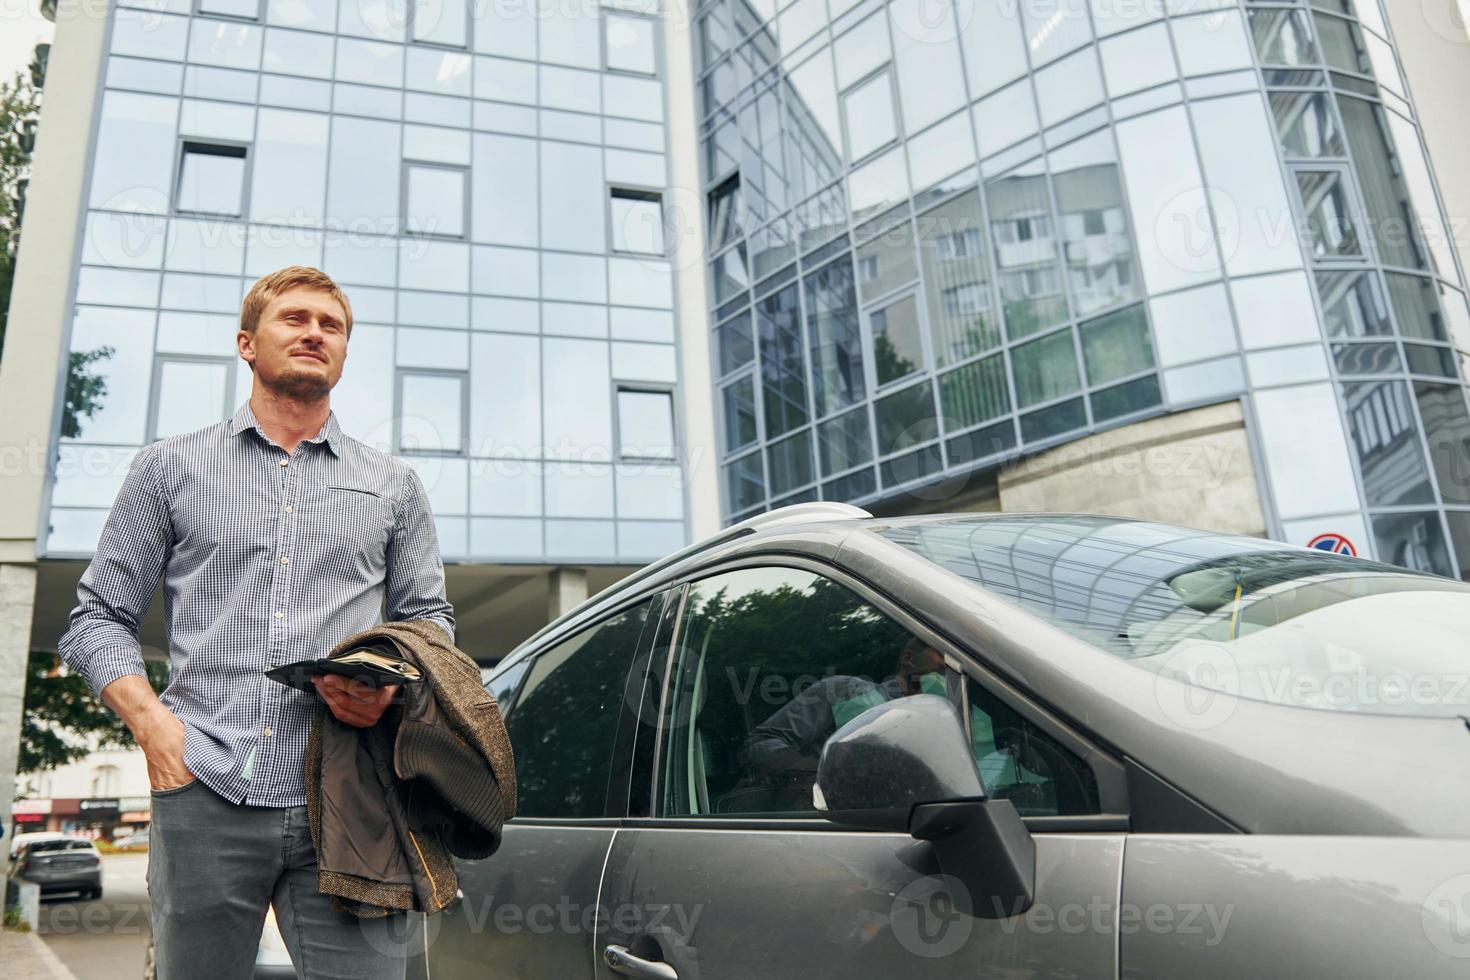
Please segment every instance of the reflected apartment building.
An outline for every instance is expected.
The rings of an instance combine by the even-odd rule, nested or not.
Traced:
[[[1470,416],[1465,403],[1470,329],[1458,254],[1437,191],[1393,29],[1424,30],[1419,7],[1362,0],[1261,3],[1060,1],[1039,3],[807,0],[785,4],[713,0],[696,13],[695,40],[722,486],[727,521],[795,501],[839,498],[891,515],[944,509],[1102,511],[1255,533],[1470,578]],[[1417,79],[1439,100],[1438,81],[1421,68]]]
[[[357,322],[333,406],[347,434],[407,459],[428,487],[464,649],[491,663],[548,619],[639,565],[743,517],[799,500],[845,500],[885,515],[949,509],[1101,511],[1263,534],[1470,578],[1470,327],[1460,261],[1425,142],[1461,152],[1449,127],[1429,128],[1470,75],[1470,47],[1430,76],[1415,5],[1359,0],[1257,3],[1175,0],[645,0],[121,0],[100,17],[58,15],[1,389],[4,445],[34,450],[10,485],[0,590],[11,590],[15,646],[53,650],[118,486],[140,446],[228,418],[248,395],[251,376],[232,346],[240,299],[255,277],[291,262],[322,266],[349,290]],[[141,628],[149,656],[164,656],[161,602]]]

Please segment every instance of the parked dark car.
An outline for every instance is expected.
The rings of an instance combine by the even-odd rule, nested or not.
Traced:
[[[27,842],[11,860],[10,876],[39,885],[43,896],[72,892],[78,893],[81,899],[94,899],[102,897],[102,871],[99,851],[90,840],[75,835]]]
[[[1178,978],[1463,978],[1470,953],[1470,672],[1470,586],[1374,562],[1175,526],[1079,515],[956,515],[878,520],[845,505],[809,503],[758,517],[645,569],[543,629],[501,662],[486,684],[504,711],[517,758],[520,808],[495,856],[458,864],[463,901],[425,923],[426,970],[436,980],[483,978],[771,980],[901,976],[915,980],[988,977]]]

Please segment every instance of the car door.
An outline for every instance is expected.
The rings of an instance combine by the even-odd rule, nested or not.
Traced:
[[[609,854],[601,895],[598,977],[638,976],[685,980],[883,977],[1114,977],[1116,960],[1113,914],[1117,903],[1126,818],[1106,816],[1115,780],[1097,780],[1094,760],[1030,706],[1021,711],[1014,697],[909,617],[833,569],[786,559],[713,573],[688,584],[662,663],[656,655],[649,680],[664,685],[657,725],[639,724],[640,739],[656,740],[657,750],[638,754],[652,765],[647,798],[630,797],[629,815]],[[1023,915],[980,918],[956,912],[955,882],[941,874],[931,845],[902,834],[847,831],[821,818],[810,796],[821,746],[835,728],[878,702],[920,693],[943,694],[961,714],[990,793],[1054,829],[1035,833],[1037,903]],[[1070,833],[1067,822],[1094,830]]]
[[[1374,838],[1319,835],[1178,835],[1136,835],[1129,840],[1119,927],[1122,975],[1129,980],[1224,980],[1228,978],[1290,976],[1296,980],[1409,977],[1419,980],[1461,980],[1470,974],[1470,841],[1403,837]]]
[[[617,822],[607,809],[618,732],[627,728],[626,689],[647,661],[637,656],[657,625],[664,598],[658,595],[628,604],[491,677],[486,685],[500,702],[515,755],[518,785],[518,815],[505,825],[501,848],[488,859],[456,862],[462,900],[427,922],[426,943],[429,974],[434,980],[461,978],[590,977],[594,952],[591,939],[600,876]]]

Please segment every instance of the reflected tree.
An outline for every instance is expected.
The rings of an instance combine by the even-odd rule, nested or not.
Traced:
[[[0,83],[0,354],[3,349],[26,194],[40,106],[40,90],[49,46],[41,45],[28,74],[17,73],[10,82]]]
[[[876,373],[880,383],[904,377],[918,370],[918,365],[911,359],[901,355],[886,333],[874,335],[873,341]]]
[[[126,724],[92,694],[82,675],[65,671],[57,654],[47,651],[32,651],[28,659],[20,746],[16,772],[21,775],[52,769],[83,758],[96,749],[106,747],[134,748],[136,744]],[[149,661],[145,663],[148,678],[155,691],[162,691],[167,683],[169,664],[161,661]]]
[[[65,438],[78,438],[81,434],[81,417],[91,418],[101,407],[107,391],[106,379],[88,369],[94,362],[111,358],[116,349],[109,345],[105,345],[89,351],[70,351],[65,401],[63,412],[61,435]]]

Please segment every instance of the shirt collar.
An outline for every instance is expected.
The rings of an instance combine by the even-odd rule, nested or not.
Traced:
[[[325,442],[332,453],[336,456],[341,457],[341,448],[342,434],[335,412],[329,409],[328,417],[317,435],[304,441],[319,444]],[[247,397],[229,422],[229,432],[232,437],[252,428],[264,438],[270,441],[260,426]]]

